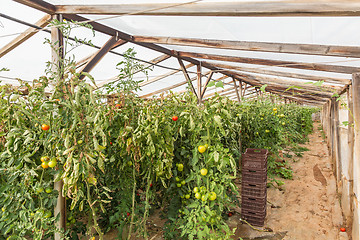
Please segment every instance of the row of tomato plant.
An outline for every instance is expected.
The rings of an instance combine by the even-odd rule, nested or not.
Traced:
[[[129,238],[148,237],[147,220],[155,208],[160,208],[168,221],[165,226],[164,237],[168,239],[229,239],[233,232],[226,223],[227,213],[237,204],[238,190],[233,181],[238,177],[239,158],[246,148],[267,148],[275,155],[286,146],[303,142],[312,128],[311,114],[315,109],[293,105],[277,104],[266,98],[258,101],[245,101],[238,103],[218,95],[199,104],[193,93],[175,94],[148,101],[137,97],[132,93],[139,88],[131,75],[143,67],[134,60],[135,52],[128,50],[123,61],[118,64],[120,84],[108,86],[108,93],[113,93],[111,100],[107,101],[103,93],[97,92],[77,74],[74,58],[64,56],[62,65],[56,66],[49,63],[48,75],[35,80],[33,84],[22,83],[28,92],[25,96],[17,89],[7,86],[1,86],[0,113],[1,128],[0,165],[0,221],[1,237],[9,239],[43,239],[52,238],[56,231],[65,239],[77,239],[81,235],[103,238],[105,232],[117,227],[119,239]],[[62,194],[67,199],[67,230],[56,228],[54,223],[60,219],[53,212],[58,194]],[[273,159],[269,163],[269,173],[291,177],[291,171]],[[56,22],[67,37],[72,29],[65,24]],[[60,193],[53,189],[54,182],[64,182]],[[50,85],[55,90],[49,95],[45,91]],[[67,47],[74,48],[84,43],[80,41]],[[56,44],[51,43],[55,51]]]
[[[25,98],[3,87],[2,118],[5,127],[2,132],[5,142],[1,150],[1,196],[2,210],[0,222],[3,236],[33,237],[39,239],[51,236],[56,230],[53,224],[57,217],[52,214],[58,192],[52,190],[54,181],[64,181],[63,195],[68,199],[68,227],[74,231],[65,233],[73,239],[78,232],[85,234],[92,226],[100,235],[114,227],[122,229],[147,235],[146,220],[153,208],[160,207],[164,209],[169,220],[178,230],[171,233],[187,239],[224,239],[232,234],[222,216],[236,204],[237,189],[233,182],[236,177],[241,152],[247,148],[267,148],[275,154],[284,147],[304,140],[311,129],[311,114],[313,109],[291,105],[275,104],[268,100],[237,103],[219,96],[208,100],[199,106],[193,94],[172,95],[164,99],[147,101],[132,96],[124,97],[121,104],[107,104],[84,83],[79,83],[79,91],[71,93],[74,97],[48,99],[43,94],[44,87],[31,89],[29,95]],[[275,173],[279,166],[270,164],[269,172]]]

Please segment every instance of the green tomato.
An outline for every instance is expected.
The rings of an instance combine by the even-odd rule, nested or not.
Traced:
[[[181,178],[177,177],[174,179],[178,182],[181,180],[179,179]]]
[[[193,191],[195,192],[193,193],[198,193],[199,192],[199,188],[198,187],[194,187]]]
[[[51,217],[52,214],[51,211],[50,212],[49,210],[45,212],[44,218],[48,218]]]
[[[37,194],[38,193],[42,193],[44,190],[44,188],[42,187],[40,187],[36,189]]]
[[[45,191],[47,193],[51,193],[52,191],[52,189],[50,188],[46,188]]]
[[[185,197],[187,199],[191,198],[190,197],[190,194],[186,194]]]
[[[181,188],[180,187],[182,186],[181,183],[177,183],[177,185],[176,183],[177,187]]]
[[[183,166],[184,168],[183,164],[178,164],[177,169],[178,167],[178,171],[182,172],[183,170]]]
[[[187,184],[186,183],[185,180],[182,180],[181,183],[183,185]]]
[[[202,201],[206,201],[207,200],[206,195],[202,195],[201,198]]]
[[[195,192],[195,197],[196,199],[200,199],[201,197],[201,195],[198,191],[196,194]]]
[[[54,168],[57,164],[57,159],[56,158],[52,158],[48,163],[48,165],[50,168]]]
[[[217,197],[216,193],[215,192],[211,192],[209,198],[210,201],[214,201]]]

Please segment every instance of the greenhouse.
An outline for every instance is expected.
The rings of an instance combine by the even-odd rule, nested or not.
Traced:
[[[360,240],[360,210],[359,206],[360,184],[360,66],[360,1],[316,0],[293,1],[245,0],[220,1],[216,0],[151,0],[1,0],[0,20],[0,239],[92,239],[259,239],[347,239]]]

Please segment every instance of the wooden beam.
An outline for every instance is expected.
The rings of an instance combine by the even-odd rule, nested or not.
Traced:
[[[205,91],[207,90],[208,83],[209,83],[214,73],[215,72],[211,71],[209,76],[208,77],[206,81],[203,89],[200,96],[201,96],[201,99],[203,99]]]
[[[148,94],[146,94],[139,97],[143,98],[147,98],[153,96],[153,95],[161,93],[175,88],[178,87],[179,87],[185,84],[189,83],[189,81],[187,80],[183,81],[178,83],[165,88],[159,89],[155,91]],[[198,77],[194,77],[190,79],[191,82],[196,80],[197,78]],[[205,75],[207,75],[211,72],[209,71],[204,74]]]
[[[179,58],[178,57],[178,61],[179,63],[181,68],[184,75],[184,77],[185,77],[195,96],[197,96],[198,99],[200,99],[200,96],[198,96],[190,78],[184,65],[182,60]]]
[[[307,63],[287,61],[275,60],[264,59],[252,58],[240,57],[219,55],[211,54],[207,54],[191,52],[178,52],[179,56],[183,57],[187,57],[201,59],[205,59],[223,61],[243,63],[250,64],[264,65],[281,67],[311,70],[331,72],[350,74],[360,71],[360,68],[356,67],[345,66],[333,65],[329,65],[317,63]]]
[[[342,90],[344,88],[338,87],[332,87],[332,88],[325,86],[321,86],[319,87],[312,84],[304,84],[303,82],[295,81],[288,81],[275,78],[259,76],[260,75],[256,75],[241,73],[240,72],[237,76],[241,78],[252,79],[262,84],[276,84],[281,85],[288,88],[304,89],[315,93],[329,93],[329,95],[332,95],[337,92]]]
[[[236,93],[236,95],[239,103],[241,100],[238,90],[236,82],[234,78],[232,78],[232,79]]]
[[[306,99],[316,101],[320,101],[324,102],[328,100],[330,98],[322,97],[321,97],[314,95],[303,93],[293,92],[285,92],[284,90],[277,88],[272,87],[268,87],[267,86],[266,91],[273,93],[276,93],[277,95],[291,97],[296,97],[300,99]]]
[[[232,87],[228,88],[226,88],[225,90],[225,88],[222,90],[212,93],[205,95],[204,98],[207,98],[215,95],[216,93],[221,94],[229,91],[235,89]]]
[[[213,66],[224,69],[228,69],[240,71],[245,72],[256,73],[266,75],[273,75],[275,76],[291,78],[308,80],[313,81],[323,81],[327,83],[344,84],[349,84],[351,81],[351,79],[345,79],[339,78],[318,76],[305,74],[292,73],[290,72],[276,71],[252,67],[247,67],[230,65],[226,64],[216,63],[212,63]]]
[[[360,58],[360,48],[352,46],[319,45],[313,44],[303,44],[281,43],[259,42],[241,41],[219,40],[207,39],[185,38],[180,38],[170,37],[134,36],[134,40],[137,42],[141,42],[161,44],[186,46],[199,47],[223,49],[269,52],[282,53],[298,54],[315,55],[330,56],[349,57]]]
[[[197,95],[199,99],[200,103],[201,102],[201,98],[202,88],[201,90],[202,84],[202,80],[201,69],[201,65],[197,65]]]
[[[35,31],[36,29],[32,27],[31,27],[19,35],[13,40],[0,49],[0,58],[11,51],[37,33],[39,31]],[[35,25],[41,28],[47,26],[49,22],[50,20],[51,22],[51,15],[46,14],[46,15],[39,20],[33,25]]]
[[[330,93],[330,94],[324,91],[306,90],[299,88],[291,88],[294,86],[290,85],[287,85],[283,83],[275,83],[271,81],[269,81],[265,78],[257,76],[248,75],[243,74],[237,75],[237,79],[240,79],[245,82],[253,86],[260,87],[265,84],[269,85],[266,87],[267,89],[270,87],[274,89],[276,89],[280,91],[293,93],[300,94],[311,94],[311,95],[323,98],[331,98],[333,94]]]
[[[98,50],[96,54],[93,55],[81,69],[79,72],[81,73],[84,72],[90,72],[105,55],[116,45],[119,46],[126,43],[127,41],[122,40],[118,40],[116,36],[112,36],[105,44],[102,48]],[[86,76],[82,74],[79,78],[82,79]]]
[[[136,15],[182,16],[272,16],[356,16],[360,16],[360,3],[356,1],[329,1],[283,1],[261,2],[200,2],[166,8],[164,7],[174,5],[169,3],[127,4],[112,4],[90,5],[56,5],[56,13],[81,14],[121,15],[125,14]]]
[[[164,74],[158,76],[153,78],[154,79],[151,79],[147,81],[141,82],[139,85],[140,87],[145,86],[149,84],[153,83],[170,76],[179,72],[182,71],[181,68],[180,69],[174,70]],[[191,64],[186,65],[185,67],[186,69],[191,67],[195,65]]]
[[[144,64],[143,68],[136,71],[132,74],[135,74],[154,65],[155,64],[159,63],[169,58],[170,58],[170,56],[165,54],[162,55],[150,61],[150,63],[146,64]],[[98,84],[98,88],[102,87],[106,84],[117,81],[118,80],[118,76],[117,76],[110,79],[103,81]],[[126,75],[125,77],[127,77]]]
[[[54,14],[56,10],[56,9],[55,5],[49,3],[42,0],[14,0],[14,1],[22,4],[36,9],[44,12],[50,14]]]

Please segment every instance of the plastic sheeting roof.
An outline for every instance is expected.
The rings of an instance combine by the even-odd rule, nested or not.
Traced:
[[[284,43],[313,44],[352,46],[360,46],[360,17],[223,17],[157,16],[114,16],[114,18],[98,21],[108,26],[133,35],[193,38]],[[0,59],[0,69],[4,67],[9,68],[10,72],[0,72],[0,79],[5,83],[16,84],[14,80],[6,79],[6,77],[19,78],[30,81],[44,74],[45,62],[51,59],[50,47],[43,44],[45,37],[50,37],[48,33],[40,32]],[[197,52],[224,55],[260,58],[271,59],[332,64],[348,66],[359,66],[360,59],[336,57],[276,53],[272,53],[190,47],[170,45],[161,45],[170,49],[189,52]],[[30,23],[34,23],[46,14],[10,0],[1,0],[1,12]],[[116,64],[123,59],[119,56],[108,53],[91,72],[98,82],[114,77],[118,74],[115,68]],[[0,48],[16,37],[6,35],[23,32],[27,27],[0,17]],[[227,63],[232,65],[256,67],[273,70],[334,77],[351,78],[350,74],[329,73],[306,70],[286,69],[281,69],[277,67]],[[141,95],[184,81],[184,75],[180,72],[169,77],[144,87]],[[130,47],[134,47],[138,58],[148,61],[162,54],[130,43],[114,49],[117,53],[122,53]],[[124,0],[48,0],[47,2],[54,4],[114,4],[129,3]],[[75,54],[78,60],[96,51],[96,49],[85,46],[76,50]],[[93,40],[94,45],[102,46],[110,37],[98,32]],[[150,78],[169,72],[171,70],[155,66],[153,71],[149,73]],[[160,65],[178,69],[179,65],[176,59],[169,59],[159,64]],[[90,37],[89,31],[76,30],[75,34],[79,37]],[[103,15],[81,15],[92,20],[104,18]],[[143,75],[136,74],[135,79],[144,79]],[[149,3],[149,1],[134,1],[130,3]],[[190,72],[196,72],[196,67],[188,68]],[[179,90],[185,89],[185,85],[174,89]],[[160,3],[169,1],[151,1],[151,3]],[[178,0],[171,3],[180,2],[187,2]],[[191,73],[190,78],[196,75]],[[214,79],[222,75],[218,74]]]

